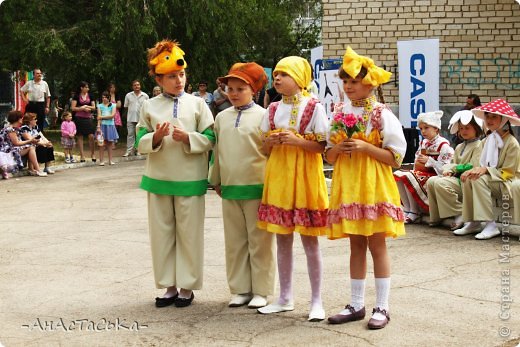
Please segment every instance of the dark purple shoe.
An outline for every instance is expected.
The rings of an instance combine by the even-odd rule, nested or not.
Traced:
[[[365,307],[364,307],[357,311],[350,305],[348,305],[344,307],[347,309],[352,313],[346,315],[342,314],[337,314],[328,318],[328,322],[331,324],[341,324],[353,321],[361,320],[364,319],[366,313],[365,311]]]
[[[381,308],[377,307],[373,309],[372,314],[373,314],[377,312],[382,314],[386,317],[382,320],[378,320],[371,318],[368,323],[368,328],[372,330],[381,329],[385,327],[388,323],[390,319],[389,313],[384,309],[379,309]]]

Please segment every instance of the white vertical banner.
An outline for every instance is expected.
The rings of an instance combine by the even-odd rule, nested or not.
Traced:
[[[439,110],[439,39],[423,39],[425,40],[397,41],[398,54],[399,76],[399,118],[403,126],[415,128],[417,125],[417,116],[421,113]]]
[[[310,63],[313,70],[313,75],[312,77],[318,88],[318,95],[320,88],[319,73],[321,69],[321,63],[323,59],[323,46],[317,46],[319,47],[311,48],[311,61]]]
[[[343,102],[346,97],[343,88],[343,83],[338,74],[338,70],[342,63],[342,59],[338,58],[339,59],[326,59],[317,61],[317,71],[319,74],[319,93],[318,97],[320,101],[325,108],[329,119],[332,119],[332,112],[335,104],[339,102]]]
[[[317,47],[311,48],[311,65],[314,71],[314,75],[313,77],[314,79],[318,79],[319,77],[319,75],[316,70],[316,65],[318,60],[322,60],[323,58],[323,46],[319,46]]]

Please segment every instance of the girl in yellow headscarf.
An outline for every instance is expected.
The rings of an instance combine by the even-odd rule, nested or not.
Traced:
[[[365,318],[364,294],[366,271],[366,253],[369,248],[373,258],[377,300],[372,317],[368,323],[370,329],[381,329],[389,322],[388,307],[388,299],[390,287],[390,262],[386,248],[385,237],[396,237],[404,234],[404,214],[400,206],[400,196],[392,172],[392,167],[399,167],[406,150],[406,143],[400,122],[387,106],[376,101],[373,90],[390,79],[391,73],[375,65],[372,59],[357,55],[349,46],[343,58],[343,64],[338,73],[343,82],[343,88],[351,102],[336,108],[326,155],[327,161],[334,165],[328,221],[330,226],[328,237],[332,239],[350,237],[350,250],[351,302],[344,310],[328,319],[331,324],[340,324]],[[356,123],[356,131],[347,138],[343,120],[353,118]]]
[[[264,150],[269,156],[266,168],[262,200],[258,214],[258,227],[269,232],[276,233],[277,239],[277,255],[280,289],[280,296],[277,302],[259,309],[260,313],[267,314],[294,310],[292,287],[293,256],[292,249],[294,232],[299,232],[306,254],[312,293],[309,321],[322,321],[325,317],[321,297],[321,275],[322,271],[321,256],[317,236],[326,234],[328,199],[321,154],[325,147],[327,130],[329,126],[324,107],[315,99],[310,98],[306,89],[311,79],[311,69],[309,64],[304,58],[292,56],[281,59],[274,69],[274,88],[284,97],[281,102],[271,103],[261,125],[261,130],[264,135]]]

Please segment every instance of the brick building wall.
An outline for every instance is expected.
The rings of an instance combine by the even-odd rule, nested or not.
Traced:
[[[325,59],[342,57],[348,44],[358,53],[371,56],[379,66],[385,65],[393,74],[392,81],[384,86],[384,94],[387,102],[395,110],[398,102],[397,69],[397,41],[430,38],[438,38],[440,42],[440,99],[441,109],[451,109],[460,108],[465,102],[467,94],[474,93],[480,95],[483,103],[501,96],[516,106],[520,105],[520,5],[514,0],[438,0],[400,1],[322,0],[324,13],[322,26],[323,54]]]

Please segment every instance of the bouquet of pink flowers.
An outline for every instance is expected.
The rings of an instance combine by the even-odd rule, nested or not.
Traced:
[[[336,144],[341,142],[347,138],[351,138],[355,133],[365,131],[365,126],[364,121],[362,116],[357,116],[351,113],[346,113],[340,112],[335,114],[331,123],[331,141]]]

